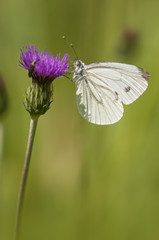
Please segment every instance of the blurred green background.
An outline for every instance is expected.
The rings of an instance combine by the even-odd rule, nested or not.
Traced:
[[[17,0],[11,1],[7,0],[0,3],[0,74],[4,77],[9,99],[9,108],[1,120],[4,132],[3,155],[1,162],[0,189],[0,240],[13,240],[17,198],[24,159],[30,118],[23,105],[24,94],[31,81],[28,77],[26,71],[18,66],[20,49],[23,45],[34,44],[43,51],[44,47],[55,55],[61,51],[61,54],[68,53],[73,61],[74,56],[67,44],[61,39],[62,35],[66,35],[69,41],[73,43],[80,59],[86,64],[98,61],[113,61],[129,63],[143,67],[151,74],[148,90],[135,102],[129,106],[125,106],[125,113],[123,117],[118,123],[108,126],[96,126],[85,121],[78,113],[75,98],[75,87],[73,83],[65,78],[56,79],[54,83],[54,100],[49,111],[39,120],[30,169],[25,200],[21,230],[21,239],[26,240],[95,240],[99,239],[120,240],[154,240],[159,239],[159,104],[158,98],[159,94],[159,4],[159,0],[83,0],[79,1],[71,0]]]

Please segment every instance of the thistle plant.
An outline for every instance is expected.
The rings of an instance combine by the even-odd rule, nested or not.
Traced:
[[[25,159],[20,186],[18,201],[16,218],[15,235],[15,240],[19,240],[20,227],[22,214],[22,210],[25,191],[31,156],[33,145],[37,124],[39,117],[47,112],[50,107],[50,105],[53,100],[53,85],[52,83],[54,79],[58,77],[62,77],[66,75],[69,69],[69,64],[68,60],[69,60],[68,54],[64,54],[64,56],[60,61],[60,53],[54,58],[51,53],[47,53],[45,48],[44,51],[38,51],[37,47],[32,45],[21,48],[20,59],[19,63],[21,67],[22,67],[28,71],[28,76],[32,78],[32,81],[25,94],[24,100],[24,104],[25,108],[30,114],[31,119],[30,124],[28,140]]]

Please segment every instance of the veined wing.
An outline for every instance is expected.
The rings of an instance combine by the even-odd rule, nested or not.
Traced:
[[[112,89],[118,93],[119,97],[124,104],[129,104],[136,100],[146,89],[148,85],[149,74],[144,70],[143,69],[133,65],[125,64],[121,63],[105,62],[101,62],[97,63],[93,63],[85,66],[86,72],[90,75],[96,77],[98,80],[98,84],[104,85],[103,84],[107,83],[110,87]]]
[[[79,81],[77,78],[75,82],[76,88],[76,100],[79,112],[86,120],[92,123],[102,125],[108,124],[112,124],[120,120],[120,119],[123,115],[123,106],[121,101],[118,96],[117,92],[113,91],[111,87],[105,82],[104,84],[102,80],[102,79],[98,78],[94,75],[87,73],[87,75],[82,78],[81,77]]]

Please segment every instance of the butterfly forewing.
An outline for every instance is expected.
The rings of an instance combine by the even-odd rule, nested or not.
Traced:
[[[136,100],[146,89],[148,85],[149,74],[147,72],[140,68],[136,66],[127,64],[116,63],[106,62],[99,62],[101,63],[96,63],[90,64],[85,66],[86,72],[90,74],[93,78],[93,76],[97,78],[98,83],[102,85],[106,82],[110,87],[113,90],[119,95],[119,97],[124,104],[129,104]]]

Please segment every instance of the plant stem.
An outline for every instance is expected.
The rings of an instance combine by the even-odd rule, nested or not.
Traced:
[[[2,162],[2,158],[3,148],[3,125],[1,121],[0,124],[0,164]]]
[[[25,159],[24,166],[21,179],[19,194],[18,198],[18,202],[16,216],[15,234],[15,240],[19,240],[20,226],[21,222],[22,212],[24,198],[26,186],[27,179],[29,168],[30,161],[31,157],[32,150],[35,134],[36,129],[38,120],[38,117],[33,119],[31,117],[29,132],[28,141],[27,146]]]
[[[1,121],[0,124],[0,213],[3,207],[2,208],[2,203],[1,199],[2,200],[3,184],[3,125]]]
[[[2,173],[2,169],[3,167],[2,168],[3,162],[2,164],[3,159],[2,161],[3,155],[3,125],[1,121],[0,124],[0,189],[3,189],[1,187]]]

